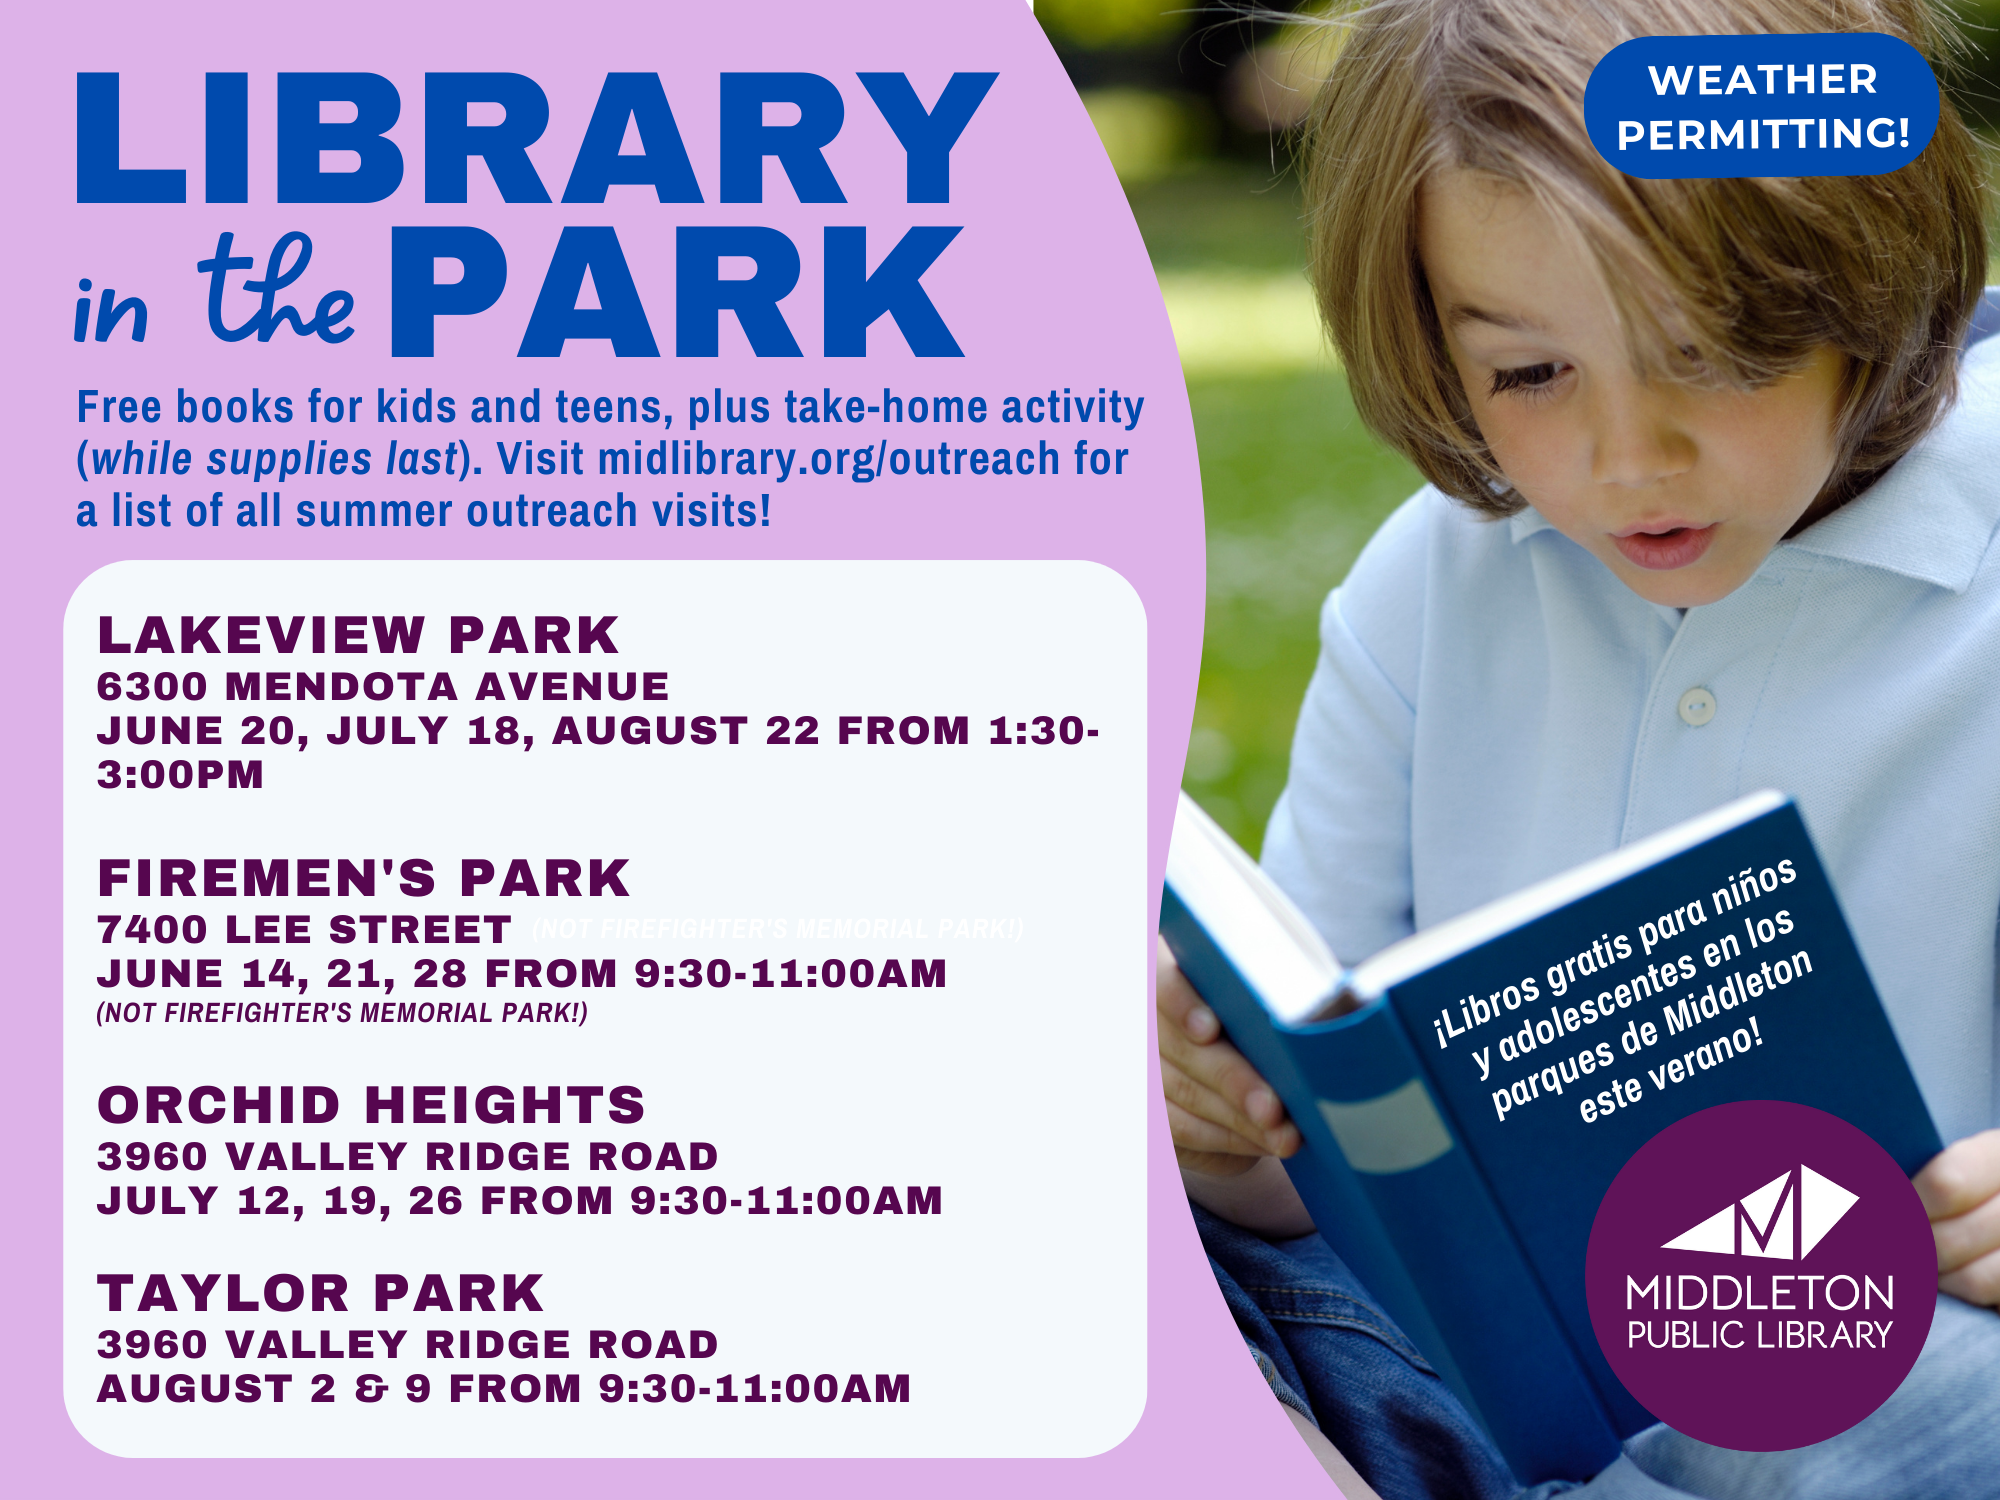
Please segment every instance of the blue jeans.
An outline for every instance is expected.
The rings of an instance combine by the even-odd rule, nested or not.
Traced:
[[[1875,1414],[1835,1438],[1806,1448],[1761,1454],[1715,1448],[1658,1425],[1632,1437],[1618,1460],[1586,1484],[1553,1482],[1524,1490],[1471,1416],[1320,1236],[1271,1243],[1195,1207],[1193,1213],[1225,1300],[1277,1398],[1312,1419],[1384,1500],[1461,1496],[1469,1500],[1542,1500],[1561,1493],[1577,1500],[1929,1500],[2000,1500],[2000,1315],[1941,1295],[1926,1348],[1903,1385]]]

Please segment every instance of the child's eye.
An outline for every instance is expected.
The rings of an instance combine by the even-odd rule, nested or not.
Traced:
[[[1528,366],[1495,369],[1492,376],[1489,393],[1495,397],[1510,390],[1537,391],[1552,384],[1558,376],[1559,366],[1554,362],[1544,362]]]

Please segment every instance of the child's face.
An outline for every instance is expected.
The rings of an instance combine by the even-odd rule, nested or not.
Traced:
[[[1738,588],[1805,515],[1836,462],[1834,425],[1845,360],[1823,347],[1800,372],[1751,392],[1644,381],[1636,374],[1614,310],[1595,270],[1524,191],[1458,169],[1429,179],[1420,198],[1419,248],[1447,342],[1480,430],[1508,481],[1559,531],[1600,558],[1627,587],[1654,603],[1685,607],[1714,602]]]

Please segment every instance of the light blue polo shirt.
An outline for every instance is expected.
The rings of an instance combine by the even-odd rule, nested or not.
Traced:
[[[1349,963],[1403,936],[1751,791],[1772,786],[1797,799],[1944,1140],[1996,1124],[1996,928],[2000,926],[2000,480],[2000,339],[1989,339],[1966,357],[1960,400],[1941,424],[1864,495],[1775,550],[1751,580],[1723,600],[1682,613],[1645,602],[1533,511],[1491,523],[1427,486],[1385,523],[1322,611],[1322,654],[1300,715],[1288,781],[1267,833],[1263,862]]]

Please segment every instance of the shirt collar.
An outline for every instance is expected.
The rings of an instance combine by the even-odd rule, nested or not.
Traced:
[[[1882,569],[1962,593],[1974,579],[2000,521],[2000,337],[1975,346],[1960,369],[1960,399],[1944,419],[1867,492],[1780,547],[1778,556],[1786,549]],[[1517,543],[1551,527],[1547,519],[1528,506],[1509,519],[1511,539]]]
[[[1882,569],[1961,593],[1969,587],[1983,562],[2000,516],[2000,341],[1987,340],[1971,351],[1960,371],[1960,398],[1943,420],[1868,491],[1784,545],[1797,551]]]
[[[1511,540],[1518,543],[1542,531],[1550,529],[1552,524],[1530,505],[1512,514],[1508,521]]]

